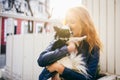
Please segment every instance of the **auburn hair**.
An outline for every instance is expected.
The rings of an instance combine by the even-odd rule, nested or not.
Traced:
[[[89,51],[90,53],[95,45],[99,47],[100,51],[102,48],[102,44],[97,32],[95,28],[95,26],[91,17],[88,11],[85,7],[81,6],[78,7],[70,8],[68,12],[69,14],[71,12],[78,16],[80,24],[82,29],[81,28],[81,32],[80,36],[82,36],[86,35],[87,37],[86,41],[87,41],[90,47],[89,46]]]

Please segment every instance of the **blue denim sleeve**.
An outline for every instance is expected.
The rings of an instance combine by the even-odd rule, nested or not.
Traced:
[[[94,78],[92,79],[96,78],[97,74],[98,67],[99,61],[99,57],[100,57],[99,53],[99,49],[96,47],[95,46],[94,50],[93,50],[91,55],[90,56],[88,60],[88,72],[91,76],[91,78]]]
[[[44,67],[49,65],[55,62],[68,54],[67,46],[66,45],[53,51],[51,51],[51,48],[53,44],[52,44],[50,45],[49,45],[47,49],[41,53],[37,61],[39,65],[39,66]]]
[[[66,79],[64,80],[88,80],[87,77],[86,77],[83,75],[70,69],[65,67],[65,68],[61,76],[64,78]]]

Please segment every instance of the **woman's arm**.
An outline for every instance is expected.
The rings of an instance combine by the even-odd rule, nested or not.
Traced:
[[[88,75],[85,75],[84,73],[84,75],[77,72],[75,72],[75,71],[65,67],[59,63],[57,63],[57,62],[49,66],[48,67],[47,69],[51,72],[56,71],[60,74],[61,74],[62,77],[68,80],[87,80],[85,79],[90,80],[94,80],[96,77],[96,73],[98,65],[99,59],[99,50],[93,49],[92,53],[90,53],[92,54],[88,53],[89,57],[85,57],[87,56],[84,54],[82,54],[83,58],[84,56],[85,58],[84,62],[87,63],[86,69],[87,68]]]
[[[53,43],[51,44],[50,44],[46,50],[41,53],[37,61],[39,65],[39,66],[44,67],[49,65],[55,62],[68,54],[67,46],[66,45],[53,51],[51,51],[51,49],[54,43]]]
[[[69,42],[67,47],[67,45],[66,45],[60,48],[56,48],[58,49],[52,51],[51,49],[54,44],[54,41],[53,43],[49,45],[47,49],[41,53],[37,61],[38,61],[39,66],[44,67],[49,65],[55,62],[63,57],[64,57],[68,54],[76,50],[76,47],[74,42]]]

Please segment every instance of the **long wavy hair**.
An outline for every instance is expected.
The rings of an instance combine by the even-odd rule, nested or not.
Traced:
[[[81,32],[80,36],[82,36],[86,35],[87,37],[86,41],[87,41],[90,47],[89,46],[89,51],[90,53],[95,45],[99,47],[100,50],[102,50],[102,44],[97,32],[95,28],[95,26],[91,17],[88,11],[85,7],[81,6],[78,7],[70,8],[67,13],[71,13],[71,12],[75,14],[73,15],[76,15],[79,19],[79,23],[80,21],[81,28],[80,32]]]

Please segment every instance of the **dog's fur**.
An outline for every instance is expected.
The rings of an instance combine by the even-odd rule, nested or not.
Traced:
[[[57,62],[63,65],[68,68],[73,69],[73,70],[78,72],[84,75],[88,75],[87,72],[87,70],[85,62],[82,60],[84,59],[81,54],[77,55],[77,51],[75,52],[74,52],[69,55],[66,55],[68,56],[61,58],[63,59],[58,60]],[[55,38],[57,40],[54,44],[52,48],[52,50],[54,50],[58,48],[60,48],[65,45],[68,45],[66,43],[70,41],[77,42],[77,41],[81,41],[87,38],[85,37],[87,36],[79,37],[71,37],[70,29],[64,29],[56,27],[54,27],[55,33],[56,31]],[[60,75],[56,74],[58,80],[60,80],[59,76]]]

